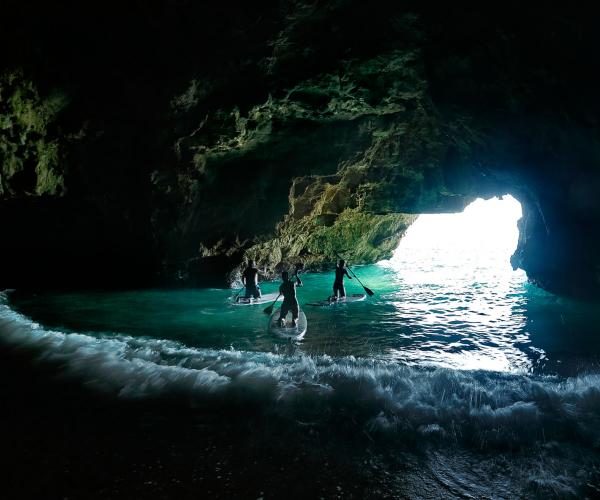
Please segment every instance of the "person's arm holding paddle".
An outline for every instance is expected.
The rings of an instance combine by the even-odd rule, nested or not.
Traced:
[[[365,286],[352,270],[349,266],[346,266],[346,269],[351,273],[354,278],[356,278],[359,283],[363,288],[365,291],[367,295],[372,296],[374,295],[374,292],[369,288]],[[336,256],[341,259],[340,255],[336,252]]]
[[[331,299],[332,301],[336,301],[339,299],[345,299],[346,295],[344,284],[343,280],[346,275],[349,279],[352,279],[347,270],[345,266],[345,261],[342,259],[340,259],[336,266],[335,273],[335,278],[333,286],[333,295]]]
[[[282,274],[283,282],[279,288],[279,294],[277,298],[272,304],[262,311],[266,314],[271,314],[273,310],[275,304],[279,298],[279,297],[284,296],[284,305],[282,305],[282,309],[285,304],[286,300],[286,293],[290,294],[289,293],[289,287],[286,288],[288,282],[292,287],[292,292],[296,286],[304,286],[298,275],[300,271],[303,266],[302,264],[297,264],[295,270],[296,283],[291,283],[291,280],[289,278],[288,272],[284,271]],[[293,294],[295,299],[295,290]]]
[[[245,288],[245,286],[243,286],[236,294],[234,298],[234,302],[239,302],[240,298],[240,295]]]

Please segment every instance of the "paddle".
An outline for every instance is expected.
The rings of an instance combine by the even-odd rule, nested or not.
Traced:
[[[367,295],[372,296],[374,295],[374,292],[363,284],[350,267],[346,265],[346,267],[350,272],[357,280],[363,288],[367,294]],[[342,259],[340,255],[336,252],[336,256],[340,259]]]
[[[234,298],[234,302],[237,302],[238,298],[241,293],[245,288],[245,286],[241,288],[237,293]]]
[[[269,306],[263,310],[264,313],[270,315],[273,311],[274,306],[275,304],[278,300],[281,295],[281,293],[279,293],[279,294],[273,303]]]
[[[262,311],[265,313],[270,315],[273,311],[274,306],[277,301],[281,295],[281,293],[279,293],[279,294],[273,303]],[[297,276],[301,268],[305,266],[301,263],[295,265],[295,272],[294,276]]]

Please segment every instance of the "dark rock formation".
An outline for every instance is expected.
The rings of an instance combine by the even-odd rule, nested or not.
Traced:
[[[596,47],[599,39],[590,12],[527,8],[487,11],[405,3],[398,5],[339,0],[330,2],[279,1],[261,4],[166,2],[128,4],[112,11],[104,2],[55,6],[9,0],[2,8],[10,24],[0,35],[0,220],[3,228],[2,263],[12,263],[0,278],[0,286],[140,285],[152,283],[221,284],[246,256],[256,257],[269,272],[300,260],[313,269],[331,265],[336,250],[344,250],[352,262],[372,262],[390,255],[416,213],[459,211],[474,198],[512,193],[524,206],[519,246],[512,260],[538,284],[553,291],[590,295],[600,290],[600,201],[595,194],[600,186]]]

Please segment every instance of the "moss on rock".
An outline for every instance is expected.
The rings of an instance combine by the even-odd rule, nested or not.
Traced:
[[[67,105],[64,94],[56,93],[45,97],[41,97],[34,83],[25,77],[21,70],[4,72],[0,77],[0,197],[7,198],[41,195],[61,195],[65,190],[63,156],[58,137],[49,131],[56,116]]]
[[[173,2],[170,6],[124,5],[117,17],[110,15],[94,25],[84,22],[90,7],[82,1],[66,10],[48,4],[29,13],[23,2],[9,2],[6,26],[0,32],[5,50],[0,76],[0,200],[29,206],[69,191],[61,200],[88,206],[107,227],[105,241],[112,250],[115,241],[150,260],[160,282],[174,275],[178,283],[201,284],[208,273],[221,279],[247,255],[257,255],[272,270],[301,258],[315,268],[331,262],[333,249],[352,249],[355,261],[371,262],[387,255],[412,217],[405,214],[460,211],[473,197],[512,193],[529,208],[514,262],[545,287],[560,291],[576,288],[600,267],[598,172],[600,162],[599,109],[594,74],[598,33],[591,11],[544,8],[461,9],[424,3],[295,0],[232,10],[228,2]],[[66,113],[64,96],[49,89],[64,88],[72,102]],[[19,257],[22,241],[13,244],[11,255]],[[600,290],[596,277],[588,288]],[[66,173],[66,154],[72,167]]]
[[[369,263],[390,257],[404,233],[417,216],[397,213],[375,214],[364,211],[364,199],[358,190],[363,174],[355,167],[348,167],[338,175],[326,176],[315,176],[295,179],[290,192],[290,212],[278,226],[276,238],[253,246],[246,253],[246,257],[257,260],[267,275],[273,275],[280,270],[300,262],[310,269],[321,269],[331,267],[335,261],[338,253],[356,263]]]

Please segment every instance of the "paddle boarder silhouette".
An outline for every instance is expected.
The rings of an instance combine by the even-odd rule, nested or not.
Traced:
[[[279,286],[279,292],[284,298],[280,311],[280,315],[278,320],[279,326],[285,326],[285,318],[290,310],[292,313],[292,320],[293,326],[297,325],[299,314],[299,306],[296,294],[296,286],[304,286],[298,275],[298,269],[296,269],[295,277],[297,281],[290,280],[288,271],[284,271],[282,274],[283,283]]]
[[[346,275],[349,279],[353,279],[352,278],[345,267],[345,261],[341,258],[335,270],[335,278],[333,286],[333,293],[332,300],[334,301],[340,298],[344,298],[346,295],[344,284],[344,278]]]
[[[242,275],[242,281],[246,289],[246,292],[244,298],[248,299],[252,297],[255,299],[261,298],[261,292],[260,287],[258,284],[258,270],[254,260],[250,260],[248,263],[248,266],[244,271]]]

